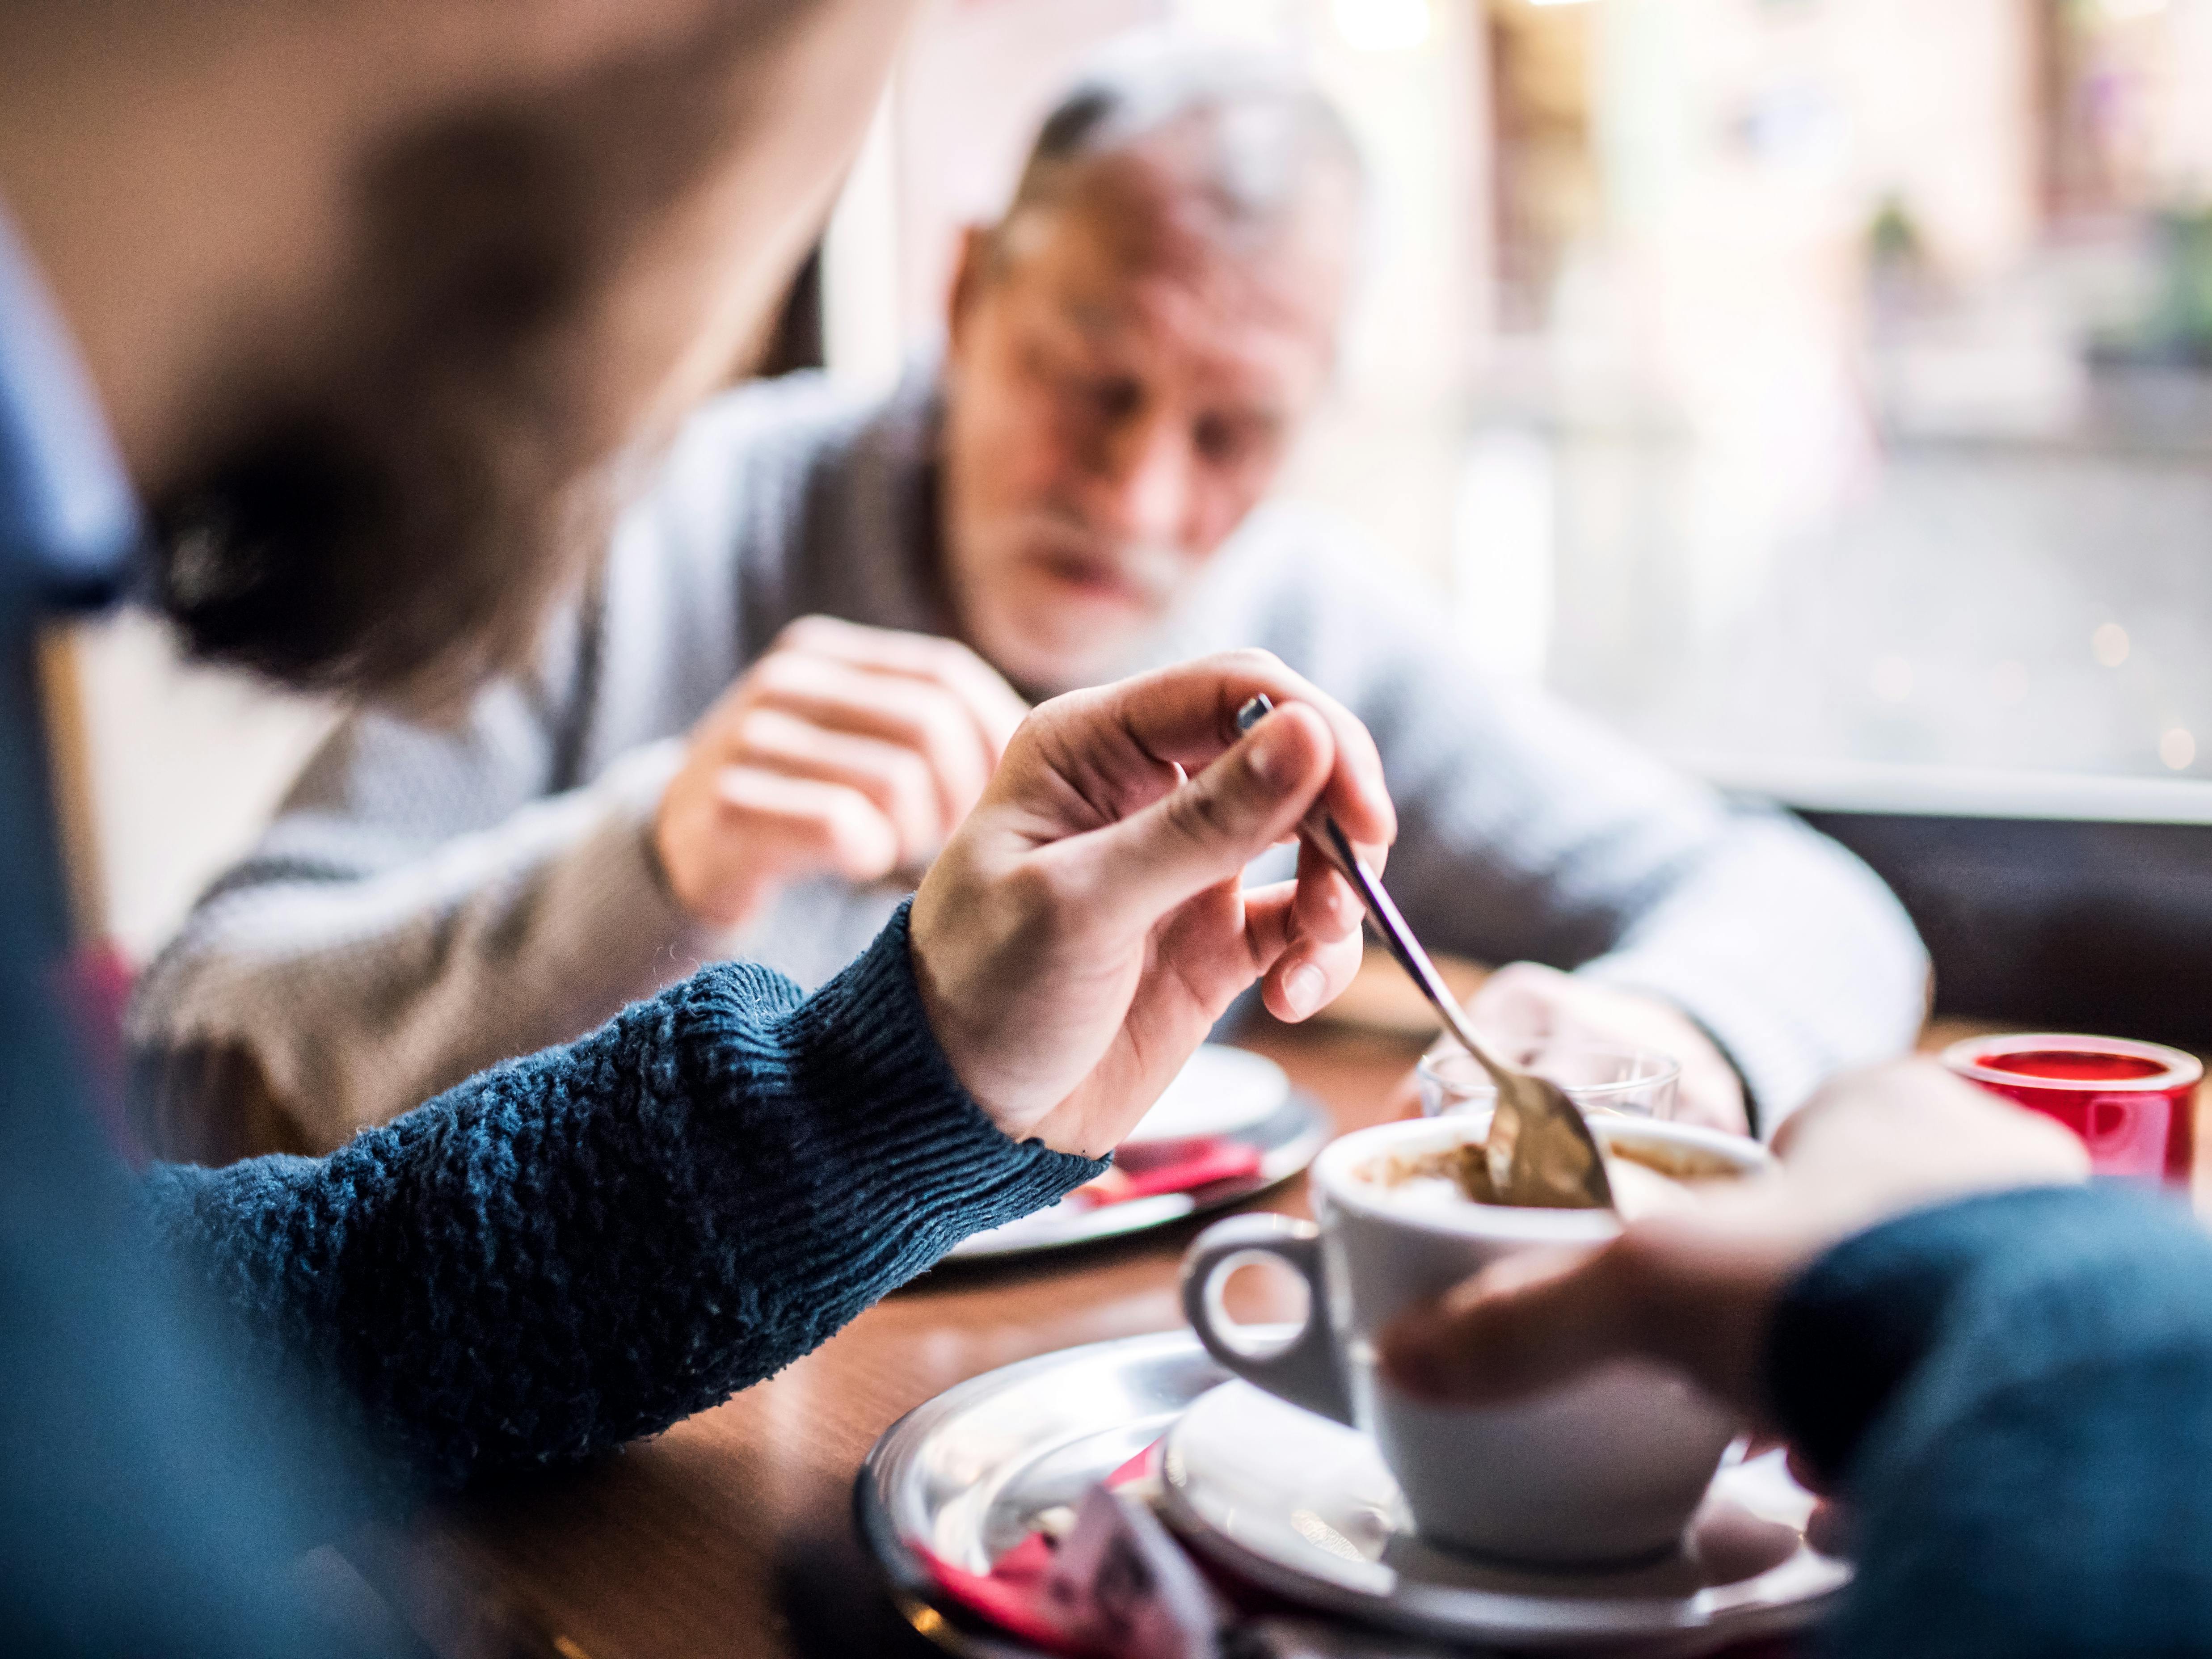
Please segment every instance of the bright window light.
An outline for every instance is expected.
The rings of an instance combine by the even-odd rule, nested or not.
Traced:
[[[1874,664],[1869,678],[1869,684],[1875,694],[1882,702],[1899,705],[1907,702],[1912,695],[1915,678],[1911,664],[1901,656],[1886,655]]]
[[[1427,40],[1431,28],[1431,0],[1333,0],[1332,15],[1336,28],[1346,42],[1356,50],[1377,52],[1407,50],[1419,46]]]

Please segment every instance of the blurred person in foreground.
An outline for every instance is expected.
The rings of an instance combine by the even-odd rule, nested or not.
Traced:
[[[1468,1282],[1385,1334],[1384,1364],[1401,1388],[1443,1403],[1501,1404],[1631,1354],[1672,1364],[1790,1445],[1793,1468],[1831,1501],[1814,1519],[1820,1547],[1856,1559],[1858,1573],[1815,1650],[1858,1659],[2212,1655],[2212,1240],[2179,1202],[2119,1181],[2090,1185],[2081,1143],[2053,1121],[1984,1094],[1923,1060],[1839,1079],[1784,1128],[1781,1176],[1673,1215],[1635,1222],[1601,1250],[1518,1255]]]
[[[1003,218],[968,235],[951,297],[947,342],[886,400],[860,399],[815,374],[738,390],[690,422],[651,491],[615,531],[602,585],[556,620],[532,670],[482,692],[458,727],[359,714],[313,760],[258,848],[215,885],[143,984],[131,1026],[150,1139],[175,1156],[328,1149],[485,1063],[569,1036],[706,959],[741,954],[818,984],[866,944],[981,793],[1028,698],[1230,646],[1263,646],[1340,698],[1375,732],[1401,819],[1391,890],[1430,945],[1509,967],[1481,991],[1475,1012],[1499,1030],[1656,1048],[1683,1060],[1680,1116],[1768,1132],[1826,1075],[1908,1048],[1923,1015],[1926,958],[1893,896],[1846,853],[1776,811],[1735,807],[1541,695],[1485,680],[1425,605],[1328,520],[1264,500],[1329,381],[1360,230],[1360,163],[1338,115],[1308,81],[1274,58],[1158,37],[1111,48],[1048,116]]]
[[[787,278],[874,104],[905,8],[862,0],[706,4],[691,0],[332,0],[310,6],[90,0],[65,6],[0,4],[0,1652],[129,1656],[333,1654],[352,1638],[317,1623],[286,1563],[374,1497],[580,1457],[659,1429],[784,1366],[970,1232],[1052,1202],[1085,1180],[1233,998],[1260,979],[1279,1013],[1310,1012],[1357,966],[1357,905],[1325,870],[1251,892],[1240,872],[1321,799],[1379,853],[1393,829],[1371,743],[1342,708],[1261,653],[1222,657],[1058,701],[1029,716],[912,904],[815,995],[749,965],[712,967],[580,1039],[477,1076],[334,1155],[125,1173],[75,1071],[57,988],[67,943],[33,657],[45,620],[143,583],[201,650],[312,684],[421,699],[451,694],[503,662],[629,465],[715,377]],[[1234,711],[1260,690],[1281,706],[1241,738]]]
[[[361,1645],[303,1601],[291,1553],[356,1515],[363,1494],[575,1457],[663,1425],[779,1366],[960,1237],[1073,1185],[1235,991],[1261,974],[1279,1013],[1310,1009],[1350,971],[1353,919],[1333,881],[1240,894],[1237,872],[1319,795],[1363,837],[1389,837],[1373,748],[1340,708],[1264,657],[1237,657],[1055,703],[1030,719],[918,896],[854,967],[811,999],[758,969],[714,967],[583,1040],[479,1077],[332,1156],[126,1175],[108,1152],[65,1044],[53,984],[66,933],[32,660],[41,619],[112,594],[141,556],[134,481],[166,533],[142,559],[153,589],[201,646],[311,683],[421,692],[496,665],[611,463],[683,402],[777,288],[875,100],[896,7],[579,0],[518,11],[478,0],[337,0],[313,8],[94,0],[0,14],[0,1650],[46,1655],[330,1656]],[[1851,1468],[1863,1571],[1842,1628],[1951,1633],[1944,1651],[2201,1651],[2212,1284],[2201,1235],[2140,1202],[2063,1192],[1966,1201],[1820,1249],[1880,1213],[1847,1161],[1807,1161],[1791,1206],[1697,1249],[1647,1255],[1652,1314],[1626,1327],[1742,1399],[1755,1394],[1765,1326],[1829,1363],[1790,1425],[1816,1456],[1926,1397],[1911,1363],[1936,1342],[1942,1386],[1887,1463]],[[1917,1148],[1966,1186],[2077,1175],[2045,1141],[2026,1157],[1882,1085],[1863,1102],[1888,1169]],[[1475,1301],[1413,1333],[1399,1361],[1413,1385],[1450,1395],[1502,1385],[1467,1360]],[[2015,1559],[2042,1570],[2021,1601],[2043,1624],[1963,1623],[2015,1584]],[[1291,704],[1237,742],[1231,714],[1256,688]],[[1522,1341],[1524,1378],[1595,1350]],[[1915,1554],[1912,1499],[1932,1518],[1940,1572]],[[1962,1398],[2033,1407],[2018,1419],[1946,1411]],[[2040,1458],[2060,1476],[2021,1494],[2008,1475]],[[2071,1512],[2087,1521],[2052,1565],[2048,1534]],[[2056,1399],[2052,1333],[2078,1358]]]

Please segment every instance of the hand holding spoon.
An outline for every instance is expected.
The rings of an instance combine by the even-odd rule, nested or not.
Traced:
[[[1318,806],[1301,829],[1302,838],[1352,884],[1384,944],[1440,1014],[1446,1027],[1489,1075],[1496,1090],[1496,1106],[1486,1139],[1486,1155],[1492,1185],[1501,1204],[1534,1207],[1613,1207],[1613,1196],[1603,1157],[1578,1108],[1552,1081],[1504,1066],[1469,1027],[1458,1004],[1385,889],[1329,814]],[[1265,695],[1254,697],[1237,713],[1238,731],[1248,731],[1273,708]]]

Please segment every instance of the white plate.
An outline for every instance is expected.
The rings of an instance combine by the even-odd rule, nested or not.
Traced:
[[[1290,1082],[1281,1066],[1255,1054],[1209,1042],[1200,1047],[1156,1103],[1124,1139],[1122,1145],[1237,1134],[1266,1120],[1281,1107],[1290,1093]]]
[[[1814,1500],[1789,1477],[1779,1453],[1730,1465],[1717,1476],[1680,1557],[1635,1569],[1551,1573],[1493,1565],[1424,1545],[1412,1532],[1395,1484],[1365,1435],[1285,1403],[1251,1385],[1232,1381],[1196,1401],[1169,1433],[1162,1462],[1167,1516],[1198,1549],[1249,1579],[1304,1603],[1425,1636],[1529,1649],[1595,1648],[1652,1655],[1689,1655],[1802,1626],[1820,1615],[1850,1577],[1849,1566],[1814,1552],[1802,1539]]]
[[[1073,1195],[1055,1205],[963,1240],[946,1258],[951,1261],[990,1260],[1066,1248],[1156,1228],[1243,1201],[1304,1170],[1335,1132],[1330,1117],[1310,1096],[1293,1091],[1267,1117],[1231,1137],[1251,1146],[1260,1152],[1259,1171],[1246,1179],[1218,1182],[1196,1192],[1176,1192],[1094,1207]]]

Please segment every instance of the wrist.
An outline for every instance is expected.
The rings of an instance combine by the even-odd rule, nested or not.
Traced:
[[[926,1011],[907,906],[902,904],[870,947],[786,1018],[794,1078],[811,1097],[831,1104],[792,1127],[794,1134],[817,1146],[828,1135],[855,1186],[884,1193],[884,1203],[903,1208],[931,1258],[970,1231],[993,1226],[1051,1203],[1099,1173],[1100,1165],[1012,1135],[975,1100],[946,1054]],[[855,1200],[860,1214],[876,1207]]]
[[[1733,1127],[1742,1133],[1757,1134],[1756,1103],[1741,1069],[1725,1048],[1694,1014],[1670,998],[1655,995],[1652,1001],[1671,1018],[1679,1034],[1677,1058],[1682,1067],[1682,1082],[1689,1082],[1698,1095],[1737,1120]]]
[[[958,947],[945,945],[940,885],[933,869],[909,903],[906,914],[908,962],[915,994],[925,1021],[953,1074],[987,1116],[1005,1129],[1006,1115],[993,1103],[969,1059],[988,1042],[988,1035],[962,1013],[965,1002],[954,988],[959,975],[957,963],[947,959]]]

